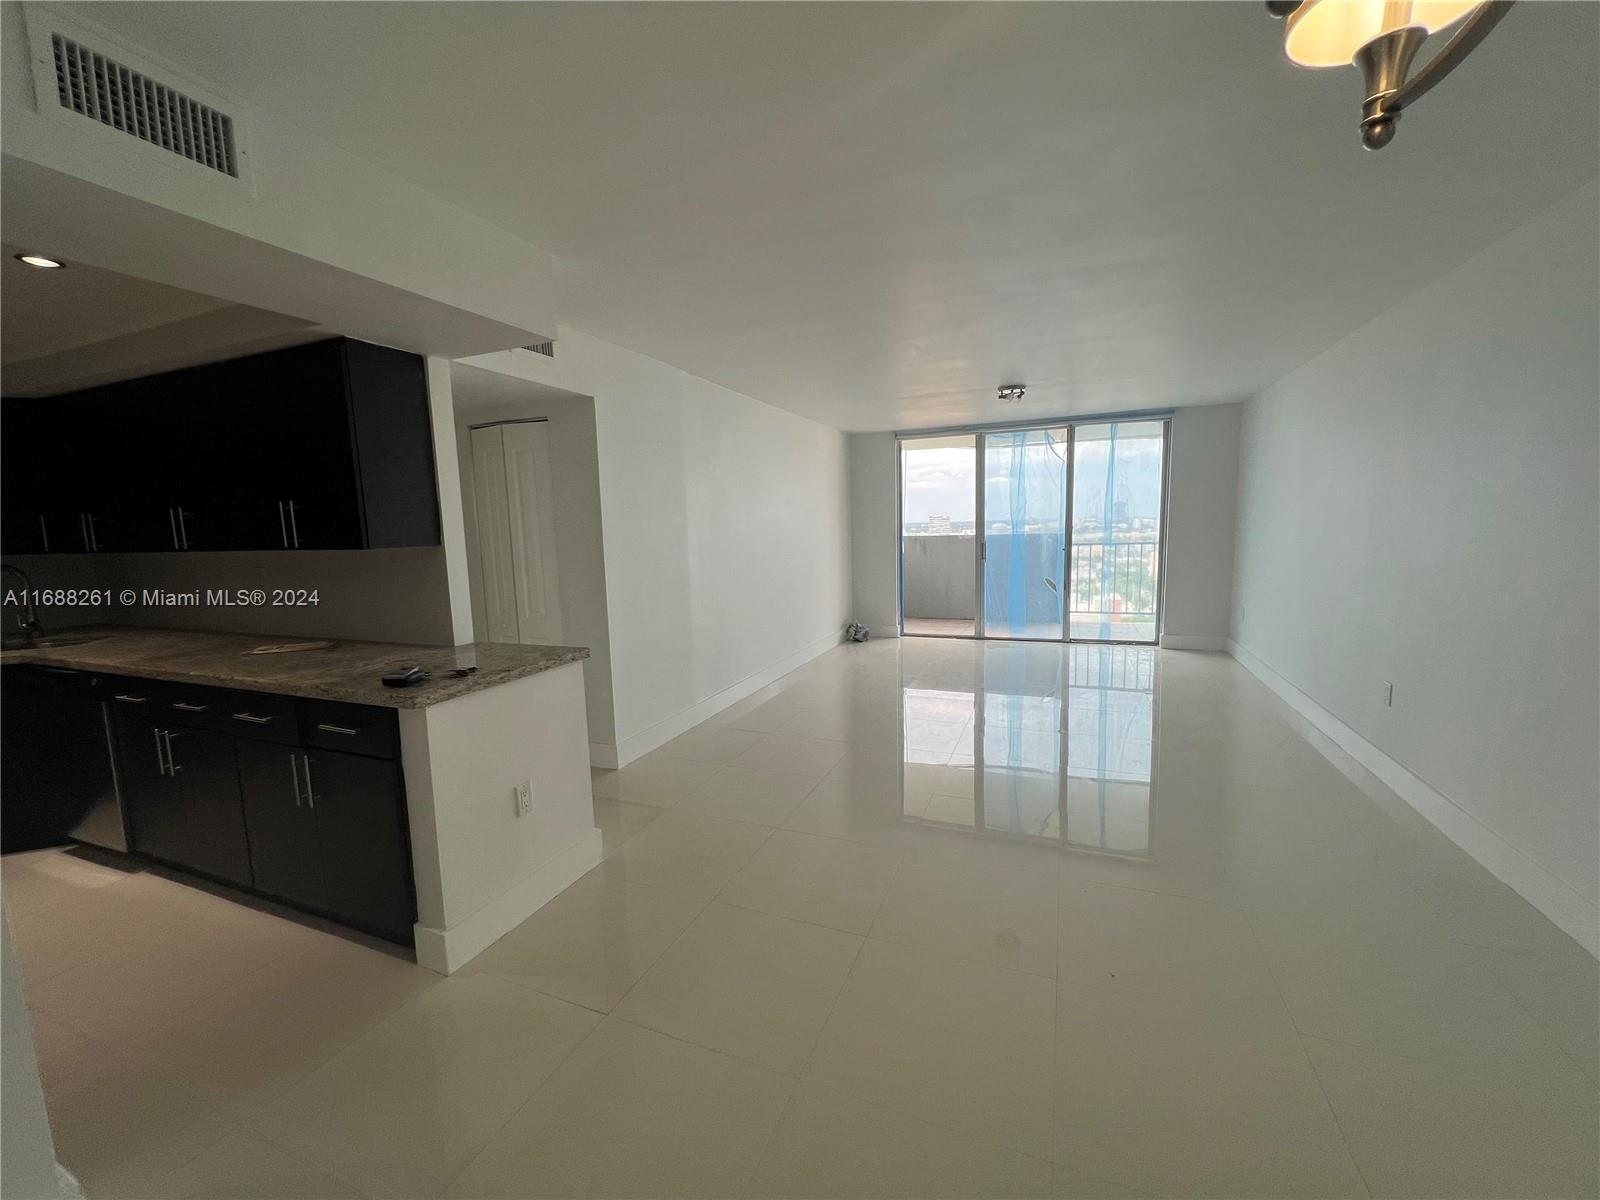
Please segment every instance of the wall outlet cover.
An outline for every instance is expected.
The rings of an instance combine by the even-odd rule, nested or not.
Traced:
[[[516,791],[516,813],[518,817],[530,815],[532,808],[531,781],[525,780],[518,785]]]

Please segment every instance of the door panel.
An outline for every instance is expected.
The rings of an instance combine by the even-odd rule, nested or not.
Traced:
[[[207,730],[174,728],[167,731],[170,760],[182,797],[183,811],[188,825],[186,858],[178,861],[195,869],[236,883],[248,885],[252,880],[233,738],[228,735]]]
[[[152,722],[119,715],[116,719],[120,755],[121,781],[127,805],[133,850],[176,863],[182,863],[188,860],[189,833],[182,796],[174,779],[165,772],[165,745],[160,727]]]
[[[1073,542],[1070,567],[1071,635],[1074,640],[1154,642],[1157,636],[1164,481],[1165,421],[1143,421],[1082,425],[1075,430],[1072,516]]]
[[[977,434],[967,434],[902,439],[900,446],[901,504],[900,559],[901,626],[905,635],[973,637],[977,634],[978,500],[981,477]]]
[[[515,571],[511,541],[511,528],[507,489],[503,426],[495,425],[472,429],[471,443],[477,537],[488,640],[499,642],[519,641]]]
[[[1065,558],[1072,430],[1065,427],[988,433],[983,438],[983,522],[982,583],[984,636],[1002,638],[1059,639],[1064,636]]]
[[[540,421],[506,424],[503,435],[506,464],[506,484],[519,641],[532,642],[554,640],[561,636],[554,516],[548,450],[548,423]]]
[[[240,739],[236,743],[241,795],[254,883],[258,889],[290,901],[319,909],[327,907],[314,811],[305,803],[300,751],[292,747]]]
[[[309,753],[310,787],[321,851],[328,912],[402,940],[409,940],[415,918],[408,831],[403,822],[403,793],[399,765],[393,762],[327,751]]]

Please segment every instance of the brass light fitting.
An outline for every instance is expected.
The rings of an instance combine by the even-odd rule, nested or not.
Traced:
[[[1297,65],[1314,68],[1354,65],[1362,71],[1365,89],[1360,127],[1363,146],[1372,151],[1392,142],[1401,111],[1434,87],[1474,49],[1510,9],[1512,0],[1270,0],[1266,7],[1273,17],[1286,18],[1285,53]],[[1411,68],[1418,52],[1430,35],[1454,27],[1454,32],[1440,50],[1412,76]]]

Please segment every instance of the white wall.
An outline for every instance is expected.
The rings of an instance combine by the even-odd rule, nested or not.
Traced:
[[[1229,404],[1181,408],[1172,416],[1168,489],[1168,524],[1161,643],[1168,648],[1223,650],[1229,629],[1234,567],[1239,442],[1242,405]]]
[[[8,922],[0,909],[0,1143],[5,1148],[0,1159],[0,1194],[11,1200],[42,1200],[63,1194],[58,1176],[54,1148],[40,1079],[30,1019],[25,1000],[22,979]]]
[[[594,399],[618,760],[629,761],[837,642],[849,615],[849,559],[845,435],[581,332],[562,327],[554,361],[513,351],[465,360],[468,365],[515,374]]]
[[[870,627],[874,637],[899,636],[898,519],[898,448],[893,432],[856,433],[848,436],[852,618]]]
[[[1600,565],[1600,469],[1600,366],[1596,366],[1600,299],[1600,189],[1591,184],[1349,336],[1248,403],[1242,443],[1234,638],[1252,656],[1441,796],[1428,816],[1593,951],[1600,926],[1600,682]],[[1384,708],[1381,687],[1394,682],[1394,707]]]

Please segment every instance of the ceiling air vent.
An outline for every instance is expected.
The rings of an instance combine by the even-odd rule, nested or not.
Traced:
[[[522,346],[519,348],[553,358],[555,354],[555,344],[551,339]]]
[[[166,149],[200,165],[235,178],[239,175],[232,117],[60,34],[51,34],[58,96],[62,107]]]

